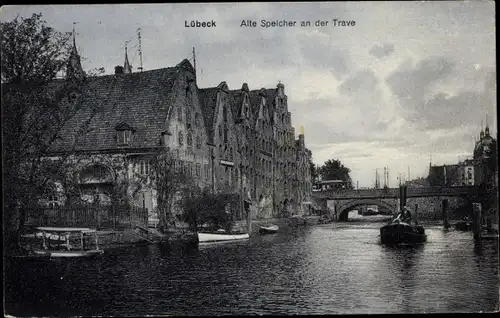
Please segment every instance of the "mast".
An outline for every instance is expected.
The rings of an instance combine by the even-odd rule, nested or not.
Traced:
[[[137,68],[142,72],[143,70],[143,58],[142,54],[141,37],[141,33],[140,35],[141,28],[139,28],[137,29],[138,37],[138,49],[140,60],[140,66]]]
[[[384,167],[384,188],[387,187],[387,169],[388,168]]]
[[[390,182],[389,175],[389,169],[387,166],[387,187],[391,186],[388,184],[390,184],[389,180]]]
[[[193,46],[193,52],[192,50],[193,58],[193,64],[195,72],[196,75],[196,58],[195,49]]]

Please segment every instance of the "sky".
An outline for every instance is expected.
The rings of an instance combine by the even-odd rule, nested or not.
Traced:
[[[400,177],[406,179],[427,176],[429,164],[452,164],[472,156],[474,141],[487,120],[492,134],[496,135],[495,3],[491,1],[441,2],[386,2],[158,4],[3,6],[0,15],[0,21],[10,21],[16,16],[27,17],[40,12],[49,25],[60,31],[71,31],[75,21],[77,47],[84,58],[82,64],[85,70],[103,67],[109,75],[116,65],[123,65],[125,41],[130,41],[128,45],[129,58],[135,72],[139,66],[137,29],[140,28],[144,71],[173,66],[185,58],[191,59],[193,47],[196,51],[196,63],[199,88],[213,87],[225,80],[230,89],[239,89],[246,82],[250,89],[273,88],[280,82],[284,84],[296,134],[304,127],[306,147],[312,151],[314,163],[320,165],[329,159],[338,159],[350,169],[355,186],[372,187],[378,170],[382,185],[384,166],[389,168],[389,186],[396,186]],[[297,21],[294,27],[261,27],[261,20],[271,21],[280,20]],[[216,27],[197,28],[185,27],[192,21],[215,21]],[[333,19],[356,22],[348,26],[334,26]],[[256,20],[257,27],[240,27],[243,20]],[[315,26],[317,20],[329,22],[327,26]],[[301,21],[311,21],[311,26],[301,26]]]

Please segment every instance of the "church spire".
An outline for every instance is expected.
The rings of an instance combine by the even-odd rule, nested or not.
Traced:
[[[71,49],[66,72],[66,78],[69,79],[83,79],[85,75],[85,74],[81,65],[81,61],[76,47],[75,30],[74,25],[77,23],[73,22],[73,45]]]
[[[125,55],[124,68],[123,73],[132,73],[132,65],[131,67],[130,63],[128,59],[127,46],[128,41],[125,45]]]
[[[490,134],[488,123],[488,115],[486,115],[486,121],[485,132],[485,136],[489,136]]]

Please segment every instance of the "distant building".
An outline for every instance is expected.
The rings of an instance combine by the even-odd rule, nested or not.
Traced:
[[[432,166],[430,164],[429,170],[428,181],[430,186],[457,186],[462,185],[461,175],[462,165],[460,164],[454,164],[450,165],[446,165]]]
[[[484,185],[497,186],[498,184],[498,178],[497,145],[497,141],[490,134],[489,128],[487,125],[484,131],[481,129],[479,137],[475,145],[473,156],[474,176],[474,184],[479,185],[486,184]]]

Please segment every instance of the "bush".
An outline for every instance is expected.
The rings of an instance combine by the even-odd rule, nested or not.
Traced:
[[[183,211],[182,218],[189,226],[190,230],[195,231],[199,231],[204,225],[208,225],[210,230],[216,230],[221,228],[230,231],[234,225],[235,221],[233,212],[239,208],[239,195],[220,193],[214,193],[207,189],[192,189],[185,189],[182,198],[179,203],[180,206]],[[229,203],[229,210],[225,209]]]

